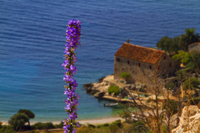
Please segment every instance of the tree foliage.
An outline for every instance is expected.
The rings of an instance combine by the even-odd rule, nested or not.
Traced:
[[[196,89],[196,88],[200,89],[199,84],[200,86],[200,80],[198,78],[192,77],[190,78],[183,83],[184,90],[185,89],[190,89],[188,88],[192,89]]]
[[[189,55],[190,57],[189,53],[181,50],[182,51],[178,51],[178,54],[173,55],[172,58],[172,59],[177,60],[181,60],[181,63],[185,64],[184,65],[190,60]]]
[[[185,33],[180,36],[181,40],[181,46],[183,50],[188,51],[188,45],[190,45],[191,44],[199,41],[199,34],[195,33],[195,28],[191,28],[190,30],[190,28],[186,28],[185,31]]]
[[[178,60],[181,59],[181,62],[185,65],[185,69],[178,70],[180,71],[176,74],[180,74],[185,77],[186,76],[187,78],[188,74],[186,73],[190,72],[194,72],[199,70],[200,62],[200,52],[195,51],[191,51],[190,53],[183,51],[179,51],[178,54],[177,54],[173,56],[172,55],[172,59]]]
[[[157,42],[156,46],[161,49],[167,52],[170,52],[170,47],[172,44],[172,38],[167,37],[169,36],[165,36],[161,38],[160,41]]]
[[[195,51],[191,51],[193,52],[190,52],[188,61],[186,65],[185,64],[186,68],[188,68],[189,71],[194,72],[196,71],[194,70],[198,70],[200,66],[200,52]]]
[[[179,79],[184,79],[188,78],[189,74],[188,70],[187,69],[186,67],[185,69],[181,69],[176,72],[177,78],[176,77],[177,81]]]
[[[185,31],[186,32],[178,37],[171,38],[167,36],[162,37],[160,40],[161,41],[158,41],[156,45],[157,47],[158,48],[165,51],[171,55],[177,54],[179,50],[189,51],[188,50],[188,45],[189,45],[196,42],[200,41],[200,37],[199,34],[195,33],[195,29],[193,28],[189,29],[191,28],[186,28]]]
[[[29,110],[23,109],[21,109],[17,112],[19,113],[23,113],[27,115],[30,119],[33,119],[35,116],[35,114]]]
[[[173,39],[167,36],[165,36],[161,38],[160,41],[158,41],[156,45],[157,47],[158,48],[165,51],[171,55],[173,55],[177,53],[179,52],[177,51],[181,49],[180,46],[180,38],[178,37],[176,37]]]
[[[29,117],[24,113],[18,113],[14,115],[13,115],[8,122],[9,124],[13,126],[14,130],[18,130],[22,129],[25,123],[28,122],[29,122]]]

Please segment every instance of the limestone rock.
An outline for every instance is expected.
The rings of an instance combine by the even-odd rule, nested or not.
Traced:
[[[114,97],[115,97],[114,93],[112,93],[111,96]]]
[[[109,96],[109,93],[107,92],[106,91],[105,96]]]
[[[98,92],[93,95],[98,98],[99,98],[103,97],[105,93],[103,92]]]
[[[182,114],[180,118],[179,126],[171,131],[173,132],[171,133],[200,133],[200,109],[195,105],[191,105],[189,106],[185,106],[182,111]]]
[[[135,90],[136,88],[137,87],[133,84],[131,84],[130,88],[131,90]]]
[[[86,83],[88,84],[84,84],[83,87],[85,88],[87,93],[91,93],[93,89],[93,83]]]

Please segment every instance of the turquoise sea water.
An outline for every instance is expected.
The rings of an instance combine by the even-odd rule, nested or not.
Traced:
[[[28,109],[34,112],[36,116],[33,121],[61,121],[67,116],[64,110],[65,103],[64,102],[65,96],[63,96],[65,82],[62,79],[64,75],[64,71],[61,65],[64,62],[63,55],[66,37],[65,32],[67,28],[67,24],[70,19],[78,19],[82,22],[81,35],[81,40],[82,45],[77,51],[78,60],[77,65],[78,70],[75,77],[79,85],[77,91],[81,97],[79,101],[80,104],[78,108],[79,119],[93,119],[97,118],[110,117],[118,114],[119,109],[109,108],[105,108],[103,104],[109,102],[104,100],[101,101],[86,93],[82,86],[85,83],[97,82],[99,78],[113,73],[113,64],[114,54],[123,43],[129,38],[131,43],[138,45],[149,47],[155,47],[158,40],[165,35],[172,37],[178,36],[184,33],[184,29],[188,27],[192,27],[196,28],[196,32],[200,33],[200,0],[166,0],[162,1],[154,0],[119,0],[115,1],[111,0],[103,0],[99,1],[87,0],[80,1],[52,0],[0,0],[0,121],[7,121],[20,109]]]

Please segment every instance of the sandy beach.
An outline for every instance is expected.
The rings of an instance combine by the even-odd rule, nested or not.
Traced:
[[[83,120],[77,120],[79,123],[84,124],[94,124],[95,125],[107,123],[111,123],[115,121],[120,119],[121,120],[123,121],[124,120],[120,117],[111,117],[107,118],[97,119]],[[55,121],[51,123],[55,124],[59,124],[61,122],[59,121]],[[3,125],[7,125],[9,123],[7,122],[3,122]],[[38,122],[30,122],[31,126],[32,125],[36,123]],[[41,122],[44,123],[46,122]]]
[[[120,117],[111,117],[109,118],[96,119],[88,120],[80,120],[79,122],[82,124],[88,124],[86,123],[97,125],[98,124],[111,123],[115,121],[120,119],[121,120],[123,121],[124,120]]]

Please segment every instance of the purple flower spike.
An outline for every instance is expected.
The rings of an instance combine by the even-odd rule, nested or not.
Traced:
[[[77,110],[79,95],[75,93],[76,87],[79,85],[75,82],[77,81],[73,79],[73,77],[77,70],[75,64],[77,60],[76,53],[74,53],[75,49],[79,46],[81,46],[80,42],[79,42],[81,34],[80,33],[81,23],[78,19],[78,21],[73,20],[69,20],[67,29],[66,34],[67,35],[66,47],[64,53],[65,53],[64,57],[65,61],[64,62],[62,65],[66,71],[65,75],[63,78],[64,81],[66,81],[67,85],[65,88],[64,95],[67,95],[67,99],[65,100],[66,106],[64,108],[69,116],[69,117],[67,120],[65,117],[64,123],[63,130],[64,128],[64,133],[74,133],[78,130],[75,128],[80,127],[78,121],[75,125],[74,122],[77,117]]]

